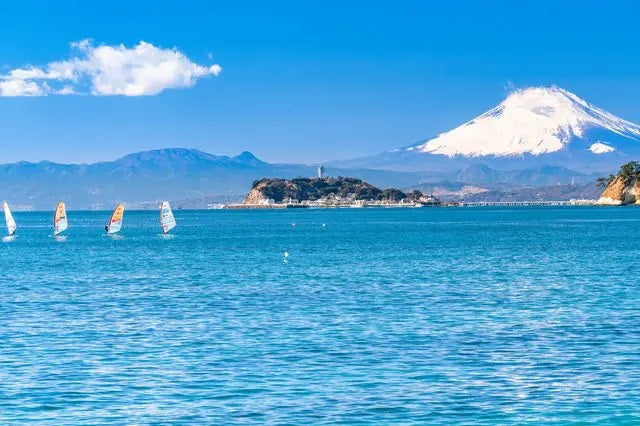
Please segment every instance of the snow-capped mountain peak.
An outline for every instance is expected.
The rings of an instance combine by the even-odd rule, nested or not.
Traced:
[[[474,119],[452,130],[406,150],[418,153],[442,154],[449,157],[458,156],[474,157],[491,156],[517,156],[525,154],[539,155],[562,151],[573,141],[583,139],[586,131],[593,129],[610,132],[631,140],[640,140],[640,126],[622,119],[588,103],[572,93],[554,86],[555,87],[533,87],[512,92],[502,103]],[[584,151],[590,150],[593,154],[603,154],[617,150],[604,140],[585,140]]]

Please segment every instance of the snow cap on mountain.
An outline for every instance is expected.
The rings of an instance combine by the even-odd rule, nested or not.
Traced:
[[[592,153],[597,154],[604,154],[615,151],[615,148],[614,148],[609,145],[599,142],[592,144],[589,149]]]
[[[554,87],[533,87],[512,92],[502,103],[476,118],[452,130],[425,142],[406,149],[418,153],[442,154],[450,157],[457,156],[475,157],[488,156],[519,156],[525,154],[540,155],[560,151],[566,148],[570,142],[582,139],[586,131],[592,129],[603,130],[614,133],[627,139],[640,140],[640,126],[624,120],[590,104],[564,89]],[[587,142],[584,149],[596,154],[602,154],[616,150],[604,141],[594,141]]]

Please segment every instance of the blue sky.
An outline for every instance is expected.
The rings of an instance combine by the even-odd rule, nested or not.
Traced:
[[[406,145],[453,128],[501,101],[511,87],[555,84],[626,119],[640,123],[640,6],[633,2],[556,1],[522,2],[334,1],[281,1],[108,2],[93,8],[85,2],[3,2],[0,17],[0,75],[8,75],[12,70],[39,67],[80,55],[69,43],[92,38],[94,47],[123,45],[129,50],[143,40],[158,49],[176,48],[200,74],[192,86],[162,90],[145,96],[92,95],[88,77],[76,88],[85,94],[0,97],[0,163],[45,159],[63,162],[88,162],[113,159],[133,151],[174,146],[198,148],[215,154],[236,154],[247,149],[266,160],[276,162],[311,162],[356,157]],[[223,68],[217,77],[206,70],[216,63]]]

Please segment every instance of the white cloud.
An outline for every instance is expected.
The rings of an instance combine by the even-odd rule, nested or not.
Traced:
[[[4,80],[0,80],[0,96],[10,97],[23,96],[40,96],[45,95],[47,86],[43,84],[40,85],[32,81],[17,79],[8,79]]]
[[[75,91],[73,87],[69,85],[67,85],[56,91],[56,94],[61,95],[68,95],[79,94],[79,93]]]
[[[223,69],[217,64],[206,66],[195,63],[177,49],[164,49],[142,41],[130,49],[121,44],[113,46],[105,45],[94,46],[90,39],[70,43],[76,54],[67,60],[53,62],[41,67],[16,68],[5,74],[0,76],[0,96],[40,96],[50,94],[75,94],[90,93],[94,95],[120,95],[131,96],[154,95],[171,88],[191,88],[199,78],[218,75]]]

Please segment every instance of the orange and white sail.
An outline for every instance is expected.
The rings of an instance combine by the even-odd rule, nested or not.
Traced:
[[[160,204],[160,221],[163,233],[166,234],[172,229],[176,226],[176,222],[170,206],[169,202],[165,201]]]
[[[54,235],[58,235],[64,231],[68,228],[68,224],[66,212],[66,207],[64,202],[59,202],[56,207],[54,218]]]
[[[16,223],[11,212],[7,202],[4,202],[4,210],[6,225],[9,237],[10,236],[11,236],[15,233],[17,226],[16,228]]]
[[[124,204],[120,203],[116,207],[112,214],[109,222],[107,226],[107,233],[112,234],[116,233],[121,230],[124,212]]]

